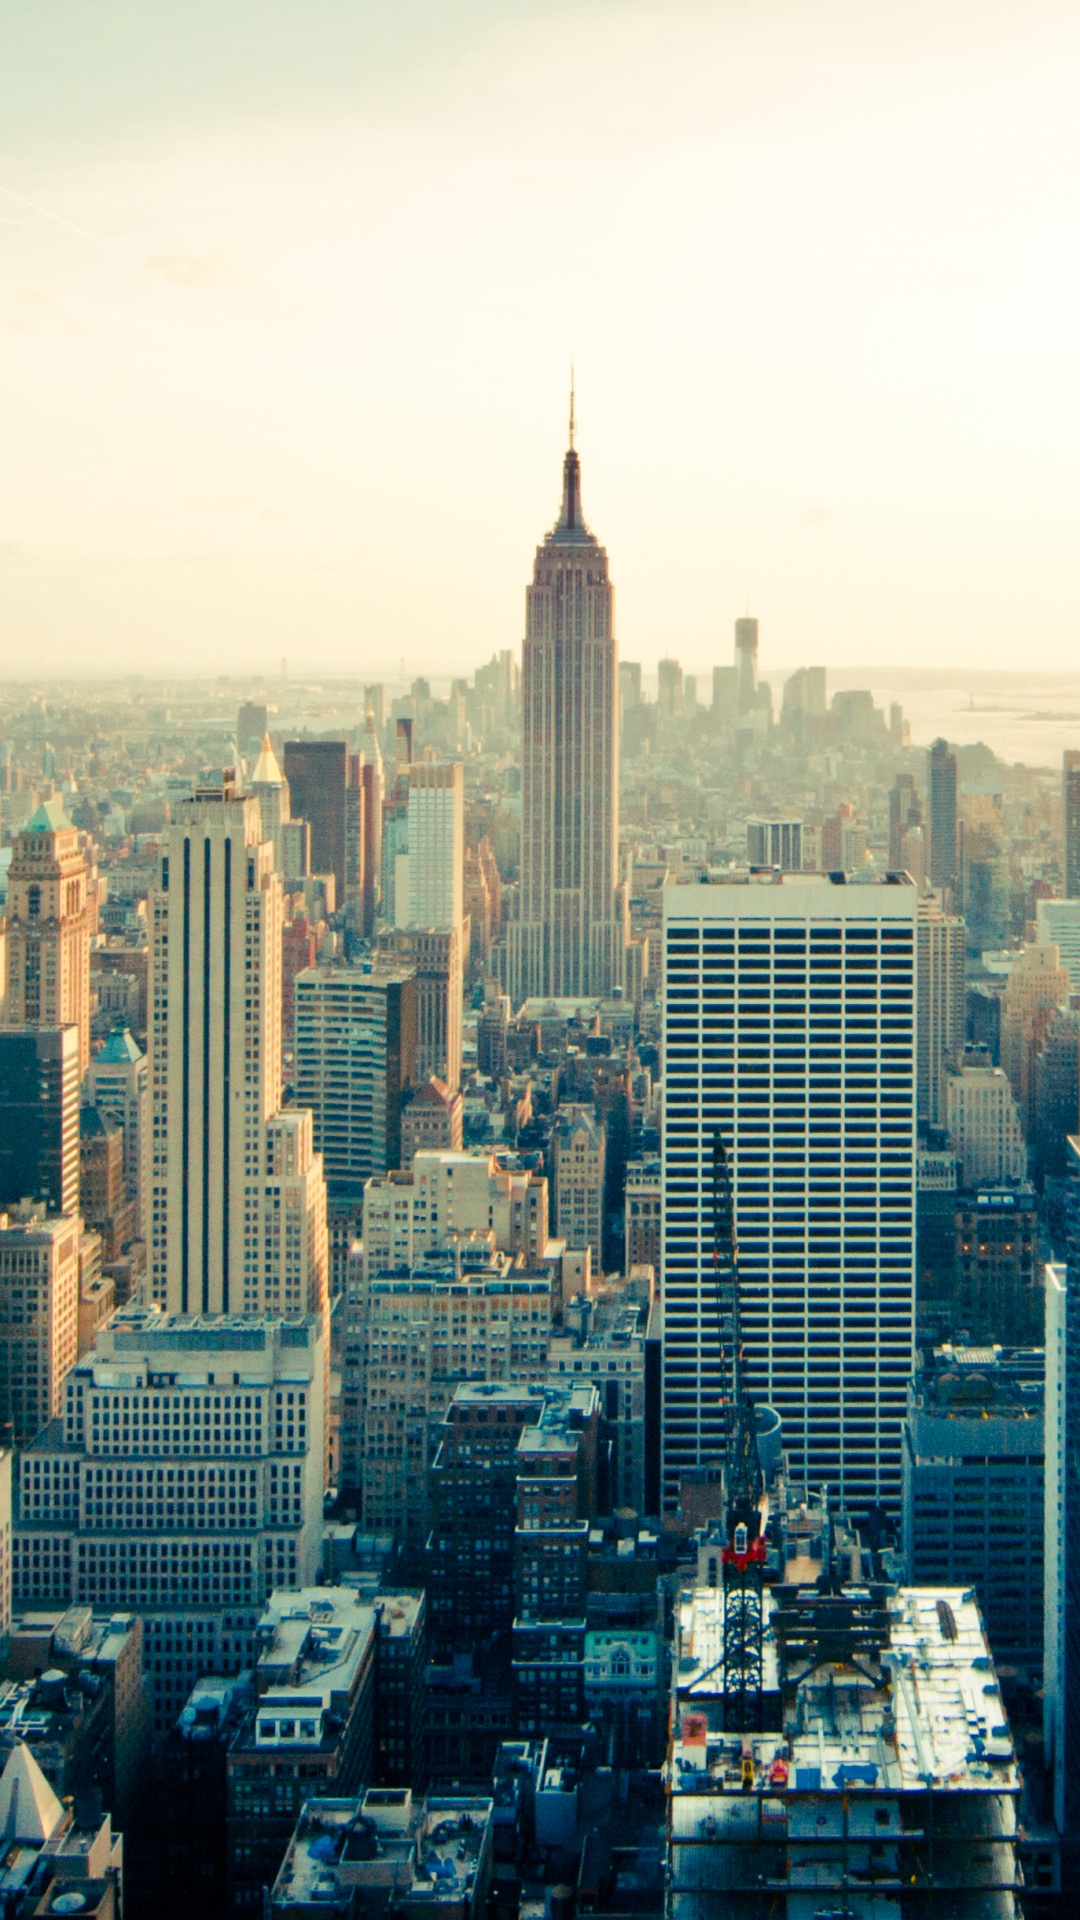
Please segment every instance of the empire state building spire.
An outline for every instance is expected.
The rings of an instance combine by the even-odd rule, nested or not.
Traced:
[[[560,519],[537,548],[532,583],[527,592],[523,670],[522,833],[518,917],[509,924],[507,940],[508,986],[516,1004],[527,997],[606,995],[624,980],[627,922],[624,889],[618,885],[618,804],[617,649],[613,628],[613,595],[606,553],[583,520],[572,384],[569,447],[564,458]]]

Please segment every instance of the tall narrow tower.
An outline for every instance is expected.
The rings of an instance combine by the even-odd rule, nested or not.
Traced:
[[[77,831],[57,798],[43,802],[16,838],[9,874],[7,950],[7,1021],[12,1026],[26,1028],[58,1027],[69,1024],[78,1028],[79,1075],[87,1071],[90,1044],[89,967],[90,924],[87,897],[87,866]]]
[[[585,524],[582,514],[580,460],[574,445],[573,402],[571,398],[570,445],[564,459],[562,504],[558,522],[537,550],[532,585],[528,588],[522,683],[523,703],[522,831],[518,915],[508,928],[508,985],[513,998],[604,994],[622,983],[627,932],[625,906],[617,880],[618,816],[618,665],[607,554]]]

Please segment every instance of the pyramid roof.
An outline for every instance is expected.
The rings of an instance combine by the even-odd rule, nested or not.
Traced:
[[[26,1744],[18,1741],[12,1748],[0,1777],[0,1840],[44,1844],[56,1830],[63,1816],[62,1804]]]
[[[40,804],[22,831],[48,833],[71,829],[73,824],[65,812],[62,801],[55,796]]]
[[[269,732],[263,734],[262,746],[251,777],[251,785],[281,786],[284,784],[282,774],[271,744]]]
[[[142,1057],[142,1053],[127,1026],[118,1026],[112,1030],[96,1058],[98,1062],[109,1064],[127,1064],[135,1062]]]

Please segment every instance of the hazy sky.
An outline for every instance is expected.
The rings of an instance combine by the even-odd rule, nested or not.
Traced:
[[[0,675],[106,668],[289,671],[466,672],[500,646],[519,645],[532,551],[557,511],[569,361],[575,358],[586,515],[610,552],[623,657],[678,655],[689,670],[729,657],[732,620],[748,603],[761,617],[764,664],[895,662],[1055,668],[1080,665],[1080,115],[1080,8],[1057,0],[479,0],[4,0],[0,29]]]

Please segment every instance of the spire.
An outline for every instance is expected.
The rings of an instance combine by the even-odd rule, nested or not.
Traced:
[[[261,750],[255,765],[251,779],[252,786],[274,786],[279,787],[284,784],[282,774],[271,744],[269,733],[264,731]]]
[[[570,397],[569,420],[569,449],[574,450],[575,430],[575,396],[574,367],[572,361],[570,375]]]
[[[575,446],[576,419],[574,370],[572,363],[570,383],[569,430],[569,445],[564,460],[562,509],[555,532],[557,536],[572,533],[580,536],[586,533],[581,504],[580,461]]]

